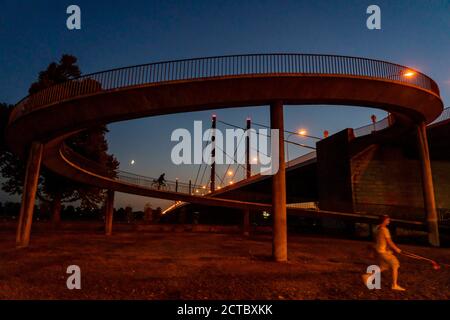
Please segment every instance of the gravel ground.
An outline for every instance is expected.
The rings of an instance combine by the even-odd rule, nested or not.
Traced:
[[[367,249],[368,242],[319,237],[293,236],[289,237],[289,263],[275,263],[270,260],[271,240],[269,236],[257,236],[246,239],[238,235],[189,233],[135,233],[119,232],[108,238],[97,232],[53,232],[33,234],[30,247],[25,249],[14,249],[14,232],[0,232],[0,299],[450,299],[450,269],[446,267],[436,271],[432,269],[430,264],[401,257],[400,284],[406,288],[407,292],[394,292],[390,290],[390,273],[382,275],[382,290],[369,290],[364,286],[360,277],[368,265],[373,264]],[[450,263],[450,249],[443,249],[409,246],[401,247],[444,263]],[[66,268],[70,265],[78,265],[81,269],[82,290],[68,290],[66,286]]]

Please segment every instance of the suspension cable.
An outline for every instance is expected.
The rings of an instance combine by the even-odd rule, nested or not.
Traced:
[[[241,136],[240,140],[238,142],[237,146],[235,148],[233,156],[232,160],[233,159],[234,161],[234,157],[235,157],[237,153],[237,149],[238,149],[242,141],[244,136]],[[231,163],[230,163],[225,171],[223,177],[222,182],[222,184],[231,166]],[[218,120],[219,122],[224,123],[223,121]],[[233,177],[234,179],[234,176]]]
[[[203,160],[200,164],[200,165],[197,172],[196,178],[194,184],[195,186],[197,183],[198,177],[202,167],[203,163]],[[211,136],[212,134],[211,130],[208,138],[208,141]],[[203,145],[202,147],[204,148],[206,144],[206,140],[205,142],[204,140]],[[203,153],[202,156],[203,158]],[[204,173],[203,174],[204,176]]]
[[[306,148],[314,150],[317,148],[306,145],[298,143],[284,139],[285,144],[286,143],[289,143],[297,146]],[[230,126],[241,129],[245,130],[247,129],[231,124],[218,120],[217,121]],[[260,135],[271,138],[271,135],[267,135],[262,133],[259,133],[257,130],[255,134]],[[270,128],[270,127],[252,122],[252,124],[253,124],[267,128],[271,129]],[[289,133],[297,134],[297,133],[286,130],[283,131]]]
[[[318,140],[320,140],[322,139],[318,137],[305,134],[303,134],[299,136],[301,136]],[[253,122],[252,122],[254,125],[266,128],[271,129],[271,127],[266,125],[261,124]],[[282,130],[286,133],[298,135],[300,135],[296,132],[295,132],[288,130]]]

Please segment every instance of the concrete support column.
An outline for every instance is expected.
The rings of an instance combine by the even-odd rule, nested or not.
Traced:
[[[243,212],[242,231],[244,236],[249,236],[250,234],[250,210],[248,209],[244,209]]]
[[[33,142],[28,157],[21,204],[19,220],[16,237],[16,243],[17,247],[27,247],[29,243],[35,200],[36,193],[37,189],[43,150],[43,144],[37,142]]]
[[[110,236],[112,233],[113,216],[114,208],[114,191],[112,190],[108,190],[106,199],[105,204],[105,235]]]
[[[426,211],[428,227],[428,233],[429,243],[434,246],[439,246],[440,244],[439,238],[438,219],[436,207],[434,190],[429,152],[426,128],[426,124],[423,122],[417,126],[417,132],[419,143],[419,149],[421,161],[421,165],[424,205]]]
[[[284,138],[283,101],[277,101],[270,106],[270,115],[271,129],[279,129],[279,160],[279,171],[273,176],[272,189],[272,204],[273,226],[273,242],[272,253],[275,261],[287,261],[287,228],[286,205],[286,188],[285,165]],[[276,161],[276,159],[272,159],[272,161]],[[273,151],[271,156],[274,156]]]

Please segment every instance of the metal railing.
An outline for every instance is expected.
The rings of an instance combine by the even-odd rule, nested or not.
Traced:
[[[362,126],[353,130],[355,137],[359,137],[363,136],[385,129],[389,127],[394,123],[395,119],[392,115],[388,115],[388,116],[377,122]],[[427,125],[430,126],[442,122],[446,121],[450,119],[450,107],[448,107],[443,110],[443,112],[431,123]]]
[[[371,134],[372,133],[385,129],[391,126],[394,122],[394,118],[390,113],[388,116],[377,122],[372,123],[358,128],[355,128],[353,131],[355,137],[359,137]]]
[[[438,85],[429,77],[408,67],[383,61],[364,58],[332,55],[302,54],[248,54],[246,55],[237,55],[197,58],[153,63],[114,69],[85,75],[50,87],[25,98],[18,103],[12,113],[11,119],[13,120],[23,114],[48,105],[72,98],[100,92],[105,92],[129,87],[167,82],[222,77],[270,74],[325,75],[341,75],[373,78],[392,81],[415,86],[428,90],[439,95]]]
[[[151,189],[163,191],[169,191],[195,195],[206,195],[209,191],[209,186],[205,186],[195,185],[191,183],[187,183],[178,181],[177,180],[173,181],[167,180],[161,184],[158,183],[158,179],[156,178],[145,176],[123,171],[118,170],[116,177],[117,180]]]
[[[318,211],[319,210],[319,206],[318,202],[303,202],[301,203],[287,203],[286,206],[288,208],[305,209]]]

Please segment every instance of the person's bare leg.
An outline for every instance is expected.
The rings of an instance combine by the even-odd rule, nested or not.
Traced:
[[[392,270],[392,286],[395,287],[398,285],[398,267],[394,267]]]
[[[392,289],[395,290],[401,291],[405,291],[405,289],[398,285],[398,271],[399,267],[398,266],[394,266],[392,269]]]

